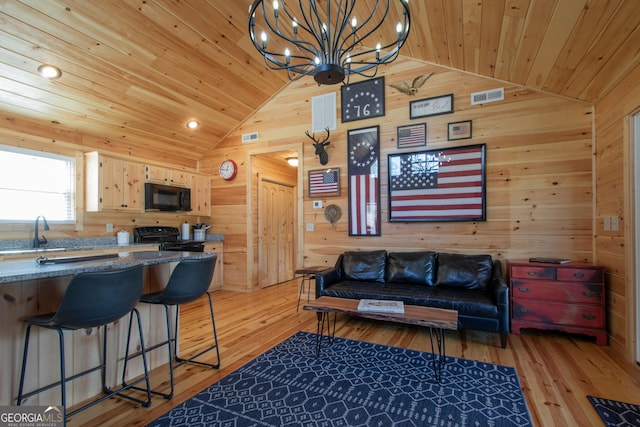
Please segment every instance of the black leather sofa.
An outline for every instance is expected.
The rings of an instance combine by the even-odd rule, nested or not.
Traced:
[[[458,310],[458,329],[469,329],[500,333],[501,347],[506,348],[509,325],[509,309],[508,288],[501,272],[501,264],[499,260],[493,260],[490,255],[474,255],[439,253],[430,251],[410,252],[387,252],[383,250],[346,252],[340,255],[333,269],[324,271],[316,274],[316,297],[327,296],[355,299],[370,299],[399,300],[408,305],[416,305]]]

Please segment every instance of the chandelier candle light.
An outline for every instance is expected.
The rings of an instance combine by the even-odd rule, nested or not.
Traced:
[[[394,62],[408,36],[410,27],[410,16],[408,0],[317,0],[279,1],[255,0],[249,9],[249,33],[254,46],[264,57],[267,67],[277,70],[287,70],[289,79],[294,80],[311,74],[319,85],[341,83],[353,73],[370,79],[376,75],[379,65]],[[385,21],[389,15],[403,18],[391,29]]]

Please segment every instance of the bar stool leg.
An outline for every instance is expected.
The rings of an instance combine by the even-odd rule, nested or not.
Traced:
[[[58,332],[59,340],[60,374],[60,381],[55,382],[47,386],[40,388],[28,393],[24,394],[24,382],[26,369],[31,328],[32,324],[28,324],[25,335],[25,340],[19,385],[17,400],[17,405],[21,406],[23,400],[44,391],[52,388],[59,384],[61,388],[61,398],[63,421],[65,426],[67,417],[66,410],[66,391],[65,368],[64,345],[64,338],[63,331],[58,328],[54,328]]]

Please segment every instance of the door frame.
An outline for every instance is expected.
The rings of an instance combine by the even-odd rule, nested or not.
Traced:
[[[640,257],[640,236],[636,236],[640,231],[640,189],[638,185],[640,181],[640,137],[636,133],[634,120],[636,115],[640,115],[640,109],[637,109],[624,118],[624,149],[623,158],[625,159],[624,176],[625,195],[624,200],[624,216],[630,220],[624,222],[625,268],[625,288],[628,294],[625,300],[625,310],[627,314],[625,321],[626,358],[640,365],[640,269],[636,265]]]
[[[246,181],[246,192],[247,196],[246,209],[247,241],[247,288],[251,290],[258,290],[259,286],[258,282],[254,280],[254,274],[259,265],[258,255],[257,222],[257,210],[258,206],[254,206],[254,198],[258,197],[254,188],[254,180],[258,179],[257,175],[254,171],[253,160],[256,156],[284,151],[296,150],[299,161],[297,169],[297,180],[295,197],[296,209],[294,231],[294,270],[303,264],[304,233],[302,224],[303,214],[303,203],[304,199],[303,176],[304,165],[303,156],[303,143],[295,143],[293,144],[285,144],[272,147],[257,147],[247,152],[247,163],[250,176]]]
[[[628,217],[633,219],[630,236],[632,256],[629,261],[631,273],[628,277],[631,279],[630,294],[629,299],[631,302],[627,305],[630,315],[631,320],[629,337],[634,345],[631,346],[635,352],[634,359],[640,366],[640,272],[638,268],[640,261],[640,235],[638,235],[640,228],[640,114],[640,110],[637,110],[631,114],[627,128],[629,131],[629,140],[632,169],[630,176],[631,180],[631,203],[634,214]]]

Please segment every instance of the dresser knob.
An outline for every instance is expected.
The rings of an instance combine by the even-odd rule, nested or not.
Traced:
[[[527,287],[520,287],[517,289],[521,292],[525,293],[529,291],[529,288]]]
[[[519,313],[523,314],[525,313],[529,313],[530,311],[531,310],[525,307],[518,307],[518,309]]]
[[[574,277],[580,279],[584,278],[584,273],[574,273]]]
[[[596,315],[595,315],[591,313],[584,313],[582,316],[583,318],[588,320],[592,320],[596,318]]]
[[[582,294],[586,297],[595,297],[599,295],[597,292],[591,291],[584,291]]]
[[[534,271],[527,271],[527,274],[530,276],[534,277],[538,274]]]

